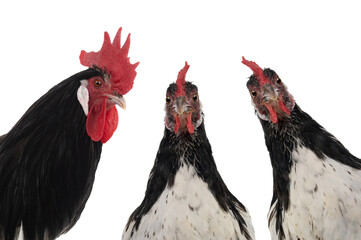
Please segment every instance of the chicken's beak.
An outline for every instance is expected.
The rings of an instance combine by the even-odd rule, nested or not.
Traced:
[[[194,111],[194,108],[188,103],[186,101],[184,96],[179,96],[176,100],[174,108],[175,113],[180,116],[184,114],[188,114]]]
[[[275,107],[277,104],[277,97],[278,99],[277,93],[271,85],[267,83],[263,87],[263,93],[261,101],[268,110],[270,115],[270,118],[273,123],[277,123],[278,121],[278,117],[276,111],[277,107],[275,108]]]
[[[179,98],[178,96],[174,105],[175,123],[174,131],[176,134],[179,130],[179,129],[184,127],[184,124],[191,135],[194,131],[194,127],[192,121],[192,112],[194,111],[194,107],[191,106],[186,100],[184,96],[179,96]]]
[[[107,94],[105,95],[109,98],[108,101],[118,105],[125,110],[126,108],[126,101],[124,97],[123,96],[116,93],[112,94],[114,95]]]
[[[283,112],[287,114],[288,115],[290,115],[290,110],[286,106],[283,101],[283,99],[281,95],[279,96],[278,94],[271,85],[272,84],[265,84],[263,88],[263,93],[261,101],[268,110],[269,111],[271,120],[275,123],[277,123],[278,119],[279,116],[276,114],[279,114]]]
[[[262,100],[262,104],[268,104],[277,103],[278,100],[277,99],[278,97],[276,92],[273,87],[269,84],[268,83],[264,85],[263,90]]]

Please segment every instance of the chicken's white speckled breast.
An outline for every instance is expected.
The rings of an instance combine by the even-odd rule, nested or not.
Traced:
[[[206,183],[199,178],[196,173],[194,167],[184,164],[179,170],[176,175],[174,185],[170,188],[167,186],[157,201],[148,213],[142,219],[138,230],[130,237],[133,222],[125,233],[124,231],[123,239],[128,240],[132,239],[137,240],[146,239],[157,240],[170,240],[174,239],[181,240],[191,240],[212,239],[216,240],[223,239],[245,239],[242,235],[237,221],[231,213],[223,211],[209,189]],[[242,215],[248,226],[252,226],[249,214],[242,211]],[[253,228],[249,233],[254,236]]]
[[[319,159],[310,149],[299,145],[292,153],[292,160],[294,163],[291,169],[290,176],[290,205],[288,210],[282,213],[283,217],[282,225],[286,239],[331,239],[336,240],[349,239],[360,239],[361,235],[361,171],[342,164],[328,157],[323,160]],[[270,226],[272,239],[277,240],[279,239],[275,231],[275,214],[271,214],[277,202],[271,207],[269,216],[273,216]]]

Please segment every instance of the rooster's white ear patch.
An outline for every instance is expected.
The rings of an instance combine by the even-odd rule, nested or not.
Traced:
[[[80,87],[78,89],[77,94],[77,98],[82,107],[84,112],[87,117],[89,109],[89,106],[88,108],[89,97],[89,93],[87,88],[88,82],[86,80],[82,80],[81,83]]]

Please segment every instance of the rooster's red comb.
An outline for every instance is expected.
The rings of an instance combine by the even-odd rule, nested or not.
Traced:
[[[133,86],[134,81],[136,74],[135,68],[138,66],[139,62],[134,64],[130,63],[128,55],[130,44],[130,33],[128,36],[122,48],[120,43],[121,39],[121,32],[122,28],[119,29],[112,44],[109,35],[106,31],[104,34],[104,41],[101,49],[97,52],[86,52],[82,50],[79,58],[82,65],[89,67],[96,67],[110,74],[110,80],[112,84],[112,87],[118,94],[123,95],[127,93]]]
[[[188,64],[186,60],[184,68],[180,70],[177,77],[177,82],[176,80],[177,87],[176,96],[184,96],[185,94],[185,77],[188,70],[190,66]]]
[[[262,86],[267,83],[270,82],[268,78],[264,76],[262,68],[259,67],[255,62],[246,60],[242,55],[242,63],[249,67],[253,72],[254,76],[258,79],[261,86]]]

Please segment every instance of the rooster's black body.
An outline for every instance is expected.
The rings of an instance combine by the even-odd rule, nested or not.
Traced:
[[[102,142],[95,142],[90,139],[85,128],[86,116],[76,97],[81,80],[101,75],[96,69],[88,69],[69,78],[57,85],[31,106],[10,132],[0,138],[0,239],[12,240],[17,238],[21,225],[25,239],[53,239],[70,229],[78,220],[92,189],[96,170],[100,157],[102,146]]]

